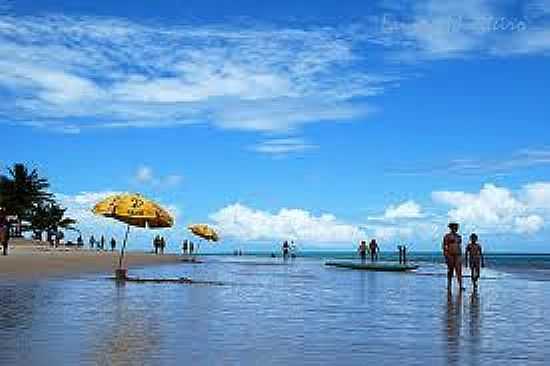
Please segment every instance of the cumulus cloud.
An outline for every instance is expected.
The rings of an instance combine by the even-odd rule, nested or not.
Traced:
[[[469,193],[458,191],[440,191],[432,193],[432,197],[435,202],[453,207],[448,213],[449,220],[461,222],[477,230],[499,233],[534,233],[542,229],[544,225],[544,218],[535,212],[536,208],[531,201],[527,201],[521,198],[519,194],[514,194],[511,190],[491,184],[485,184],[479,193]]]
[[[415,233],[413,229],[409,227],[389,226],[382,226],[374,228],[374,235],[378,241],[383,241],[394,240],[398,239],[402,240],[406,239],[410,239],[413,235]]]
[[[410,200],[396,206],[392,205],[387,208],[384,214],[384,219],[414,219],[421,218],[424,216],[422,212],[421,206],[414,201]]]
[[[537,209],[543,209],[550,210],[550,183],[544,182],[537,182],[539,183],[534,183],[524,186],[523,191],[527,204],[531,207]]]
[[[237,203],[226,206],[209,216],[223,236],[229,236],[239,240],[248,241],[286,240],[290,239],[306,243],[319,244],[352,243],[366,236],[366,232],[356,226],[339,221],[336,217],[330,214],[322,214],[317,216],[305,210],[284,208],[275,213],[255,209]]]

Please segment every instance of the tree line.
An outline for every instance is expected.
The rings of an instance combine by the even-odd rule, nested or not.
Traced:
[[[37,169],[30,169],[22,163],[17,163],[12,166],[7,168],[5,173],[0,175],[0,207],[3,207],[7,215],[13,217],[16,222],[12,230],[13,236],[21,236],[24,231],[32,231],[35,238],[41,238],[44,232],[50,233],[57,232],[61,229],[70,230],[76,230],[75,226],[76,220],[65,216],[66,209],[56,201],[54,194],[49,191],[50,185],[47,179],[39,175]]]

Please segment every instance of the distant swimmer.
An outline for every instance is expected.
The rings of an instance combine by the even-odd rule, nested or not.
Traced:
[[[376,241],[376,239],[372,239],[370,243],[369,244],[369,250],[372,263],[373,262],[378,260],[378,257],[379,247]]]
[[[453,271],[456,275],[460,290],[464,290],[462,279],[462,237],[458,233],[459,227],[459,223],[450,223],[448,226],[451,231],[444,236],[442,246],[443,253],[447,266],[447,286],[449,291],[451,291]]]
[[[362,264],[363,263],[366,261],[367,253],[367,248],[366,241],[364,240],[362,240],[359,245],[358,250],[359,255],[361,259]]]
[[[466,248],[465,253],[465,263],[466,267],[470,266],[472,283],[473,283],[474,289],[477,289],[479,277],[480,277],[480,268],[485,267],[484,258],[481,245],[478,242],[478,238],[477,234],[473,233],[470,236],[470,241]]]

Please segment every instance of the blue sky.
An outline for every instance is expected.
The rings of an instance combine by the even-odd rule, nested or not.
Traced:
[[[111,192],[139,191],[171,208],[177,218],[177,227],[166,233],[174,243],[184,237],[186,224],[205,221],[216,226],[224,239],[221,250],[230,250],[237,245],[266,250],[285,238],[295,239],[303,248],[350,249],[358,239],[376,237],[389,248],[399,241],[412,242],[415,249],[436,250],[448,220],[460,220],[466,232],[477,230],[490,250],[548,251],[550,212],[550,147],[549,108],[550,4],[548,0],[510,1],[467,0],[461,3],[436,1],[316,1],[282,1],[259,4],[253,1],[97,1],[85,4],[68,1],[0,1],[0,132],[3,138],[2,166],[21,161],[40,169],[86,234],[95,231],[118,235],[120,227],[91,216],[88,209],[94,201]],[[150,234],[138,232],[134,240],[143,246]]]

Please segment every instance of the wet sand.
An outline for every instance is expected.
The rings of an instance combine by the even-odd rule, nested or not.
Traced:
[[[99,252],[94,250],[59,247],[60,248],[52,248],[47,244],[39,242],[26,240],[11,240],[8,256],[0,256],[0,279],[32,279],[56,276],[70,276],[74,277],[86,273],[100,273],[111,274],[118,265],[118,251],[112,252]],[[125,261],[128,268],[167,263],[176,263],[180,261],[180,256],[171,254],[161,255],[155,255],[151,253],[127,251]]]

